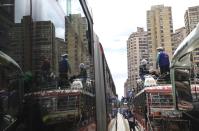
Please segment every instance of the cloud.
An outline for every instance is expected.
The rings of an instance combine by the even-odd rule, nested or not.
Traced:
[[[20,23],[23,16],[25,15],[29,15],[30,13],[30,12],[29,8],[26,7],[29,7],[29,1],[25,0],[15,0],[15,21],[16,23]]]
[[[123,97],[124,83],[126,81],[127,77],[127,56],[126,49],[120,48],[117,49],[113,48],[108,48],[110,49],[105,49],[105,54],[107,61],[109,67],[112,74],[112,78],[113,77],[116,88],[116,90],[119,96],[120,99],[122,95]]]
[[[54,25],[56,29],[56,37],[64,38],[64,31],[62,30],[65,30],[65,15],[64,11],[60,8],[60,5],[55,1],[57,0],[33,0],[32,3],[32,17],[34,21],[51,21]],[[30,15],[30,2],[26,0],[16,0],[16,4],[15,15],[16,16],[15,20],[17,23],[21,22],[22,17],[26,15]]]
[[[66,15],[66,8],[67,10],[66,5],[66,0],[58,0],[59,7],[60,6],[63,10]]]
[[[124,83],[126,80],[126,79],[124,76],[123,78],[117,79],[116,78],[117,82],[116,85],[117,83],[116,87],[117,85],[116,91],[120,100],[122,97],[122,96],[125,96],[123,95],[124,93]]]
[[[64,39],[65,38],[64,34],[65,36],[65,28],[56,28],[55,32],[56,30],[56,37]]]
[[[124,72],[122,73],[127,73],[127,58],[126,53],[116,52],[109,51],[105,53],[106,57],[108,61],[107,62],[109,66],[112,73],[112,74],[115,73],[119,73]]]

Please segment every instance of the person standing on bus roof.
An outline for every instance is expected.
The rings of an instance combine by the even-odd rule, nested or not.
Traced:
[[[170,62],[169,61],[169,57],[167,53],[165,52],[163,47],[158,47],[157,50],[158,51],[156,63],[156,68],[157,70],[159,65],[160,69],[160,73],[163,74],[167,74],[165,73],[169,72]]]
[[[79,67],[80,71],[79,78],[80,78],[84,81],[85,81],[87,77],[87,73],[86,68],[84,64],[85,63],[80,63]]]
[[[68,54],[63,54],[62,57],[62,59],[59,63],[59,75],[60,79],[59,86],[64,86],[62,85],[68,84],[68,72],[71,73],[71,70],[70,65],[68,61]]]

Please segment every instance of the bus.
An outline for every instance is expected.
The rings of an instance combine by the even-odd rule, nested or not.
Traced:
[[[193,100],[193,101],[197,102],[199,98],[199,84],[192,84],[191,87],[191,92]]]
[[[16,124],[15,124],[19,117],[19,115],[22,115],[23,111],[22,113],[23,101],[22,103],[23,97],[23,73],[19,65],[10,57],[1,51],[0,52],[0,130],[5,130],[10,129],[12,130],[16,128]]]
[[[174,107],[172,93],[172,89],[171,84],[164,84],[166,85],[161,85],[146,87],[136,94],[134,98],[134,106],[133,110],[137,125],[140,130],[155,131],[166,131],[170,130],[187,131],[189,130],[189,121],[185,120],[182,119],[182,113],[178,111],[176,111]]]
[[[85,0],[11,0],[9,1],[2,1],[0,5],[0,50],[2,55],[0,57],[0,73],[1,86],[0,95],[1,107],[0,112],[1,116],[0,125],[1,130],[13,130],[27,131],[43,130],[52,131],[73,130],[106,131],[111,118],[112,108],[110,98],[116,97],[116,91],[113,79],[101,44],[98,37],[94,32],[92,15],[90,12],[90,8]],[[63,54],[67,54],[67,59],[70,69],[67,70],[70,72],[60,72],[59,68],[59,63],[62,59]],[[83,63],[87,73],[86,78],[81,78],[79,65]],[[61,74],[65,73],[64,78]],[[13,92],[14,96],[10,97]]]
[[[174,54],[172,58],[170,70],[171,74],[172,89],[175,108],[176,110],[184,112],[183,113],[183,117],[188,120],[191,121],[191,130],[196,131],[199,127],[199,109],[198,88],[198,80],[197,76],[198,72],[197,68],[198,63],[196,57],[197,59],[197,55],[199,44],[199,25],[197,25],[195,29],[186,37],[178,47],[174,53]]]

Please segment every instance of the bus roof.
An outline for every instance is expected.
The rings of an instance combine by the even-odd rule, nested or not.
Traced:
[[[140,91],[140,92],[135,95],[135,97],[136,97],[145,92],[148,93],[172,93],[172,90],[171,85],[164,85],[162,86],[158,86],[146,87]]]

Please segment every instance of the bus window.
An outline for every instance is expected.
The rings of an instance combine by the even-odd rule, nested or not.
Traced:
[[[2,52],[0,50],[0,130],[3,130],[9,126],[15,121],[16,121],[18,114],[19,116],[20,109],[22,105],[23,85],[22,82],[22,73],[21,71],[15,63],[13,63],[13,60]]]
[[[193,108],[191,102],[192,102],[192,98],[190,84],[190,70],[186,69],[175,69],[175,82],[176,92],[177,102],[178,108],[183,110],[184,109],[191,109]]]
[[[22,69],[25,75],[25,93],[28,93],[43,90],[61,87],[65,88],[69,88],[69,84],[73,82],[75,78],[80,78],[80,64],[83,63],[86,70],[88,81],[93,75],[92,58],[89,49],[90,45],[89,44],[90,40],[89,27],[87,19],[79,0],[13,0],[8,1],[2,1],[0,9],[1,10],[0,17],[3,21],[0,21],[0,49],[16,61]],[[65,71],[62,75],[63,70],[59,68],[61,68],[60,63],[66,53],[67,57],[70,68],[67,73]]]

